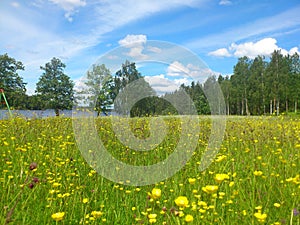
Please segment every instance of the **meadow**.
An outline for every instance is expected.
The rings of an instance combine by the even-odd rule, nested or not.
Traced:
[[[207,145],[211,129],[211,120],[206,117],[200,117],[199,123],[200,129],[198,144],[191,158],[178,173],[167,179],[152,185],[140,186],[132,186],[128,183],[115,183],[101,176],[87,163],[76,145],[71,118],[24,119],[0,120],[0,188],[0,224],[118,224],[122,225],[141,224],[231,224],[300,224],[300,119],[286,116],[273,117],[231,117],[227,119],[224,138],[219,151],[212,163],[206,170],[200,171],[198,167]],[[103,117],[96,120],[99,137],[108,151],[116,158],[130,165],[147,165],[156,163],[165,159],[173,152],[180,137],[180,118],[168,117],[164,119],[167,126],[167,137],[152,151],[136,151],[121,144],[113,131],[109,117]],[[149,136],[149,122],[146,117],[131,120],[131,128],[137,137],[142,138]]]

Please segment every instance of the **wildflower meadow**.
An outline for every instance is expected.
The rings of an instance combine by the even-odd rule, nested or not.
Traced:
[[[130,180],[120,183],[113,182],[101,176],[87,163],[76,145],[72,124],[72,118],[59,117],[42,119],[29,119],[17,118],[0,121],[0,188],[0,224],[118,224],[122,225],[143,224],[226,224],[230,225],[237,224],[300,224],[300,119],[296,117],[282,116],[238,117],[227,117],[224,138],[218,153],[206,170],[200,171],[199,165],[208,143],[211,131],[211,119],[199,116],[200,133],[198,143],[191,159],[183,164],[183,168],[173,176],[155,184],[144,186],[130,186]],[[179,117],[165,116],[164,121],[167,125],[167,135],[157,147],[150,151],[136,151],[120,143],[111,126],[111,117],[101,117],[96,119],[96,127],[101,140],[108,151],[116,158],[127,164],[136,165],[145,165],[154,164],[167,158],[174,150],[180,137],[181,122]],[[149,118],[132,118],[131,129],[136,137],[143,138],[149,136]],[[112,172],[118,168],[111,168]]]

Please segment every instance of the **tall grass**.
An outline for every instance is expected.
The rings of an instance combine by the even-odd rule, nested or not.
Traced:
[[[200,172],[198,168],[209,139],[212,122],[207,118],[200,117],[200,131],[198,144],[193,156],[177,174],[156,184],[139,187],[113,182],[102,177],[86,163],[76,145],[71,118],[24,119],[4,120],[0,121],[0,174],[0,224],[148,224],[152,223],[163,224],[300,224],[300,176],[299,172],[300,164],[299,150],[300,146],[300,121],[296,118],[278,117],[228,118],[224,140],[217,156],[207,170]],[[180,119],[169,117],[165,119],[167,126],[167,137],[152,151],[136,151],[125,146],[120,142],[113,131],[109,117],[97,119],[96,123],[99,136],[107,150],[117,159],[132,165],[150,165],[164,160],[173,152],[180,137]],[[131,120],[131,129],[138,138],[150,137],[148,118],[140,118]]]

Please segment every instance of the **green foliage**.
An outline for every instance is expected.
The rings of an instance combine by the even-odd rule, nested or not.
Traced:
[[[44,67],[40,67],[44,72],[40,78],[36,86],[36,93],[40,95],[45,104],[46,107],[55,110],[57,117],[59,114],[59,110],[67,109],[71,109],[73,105],[74,96],[74,92],[73,90],[74,84],[67,75],[63,71],[66,66],[62,63],[60,59],[52,58],[51,62],[46,63]]]
[[[279,50],[275,50],[268,62],[263,57],[259,56],[252,60],[246,57],[239,58],[237,63],[234,67],[234,74],[226,79],[220,78],[219,81],[225,98],[227,110],[227,114],[250,115],[274,114],[278,115],[282,112],[297,112],[298,109],[300,81],[300,63],[299,56],[296,52],[294,55],[283,55]]]
[[[25,95],[25,83],[23,82],[23,78],[19,75],[17,71],[20,70],[24,70],[24,67],[22,63],[23,62],[17,61],[13,58],[8,56],[8,54],[3,54],[5,55],[0,55],[0,89],[4,89],[6,97],[10,105],[16,108],[20,107],[21,104]]]
[[[116,72],[113,82],[112,97],[114,101],[114,109],[117,113],[122,115],[139,116],[146,115],[153,110],[153,105],[152,98],[145,98],[140,101],[136,102],[137,99],[141,96],[154,96],[155,92],[138,71],[136,68],[135,63],[132,63],[126,60],[119,71]]]
[[[100,65],[95,65],[95,63],[92,67],[92,69],[87,72],[86,77],[86,81],[83,83],[87,86],[83,90],[78,93],[83,96],[85,104],[88,104],[91,108],[92,106],[96,112],[97,110],[97,115],[99,116],[101,112],[105,114],[107,114],[112,104],[111,91],[112,83],[113,79],[111,73],[108,68],[106,68],[104,64]]]

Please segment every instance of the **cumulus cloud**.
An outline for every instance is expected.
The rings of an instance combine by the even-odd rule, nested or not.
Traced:
[[[130,47],[135,46],[137,44],[142,44],[146,43],[147,39],[147,36],[145,35],[139,34],[141,35],[132,35],[128,34],[124,39],[119,40],[119,42],[118,42],[121,46]]]
[[[270,56],[274,50],[281,49],[277,46],[277,42],[276,39],[272,38],[265,38],[256,42],[248,42],[240,44],[231,43],[230,49],[234,51],[234,55],[237,57],[247,56],[250,58],[254,58],[258,55]]]
[[[208,53],[208,55],[223,57],[231,57],[229,56],[241,57],[246,56],[253,59],[254,58],[259,55],[263,56],[270,57],[274,51],[275,50],[280,50],[283,55],[298,53],[299,55],[299,52],[298,47],[294,47],[289,50],[282,48],[277,45],[277,40],[274,38],[265,38],[255,42],[247,42],[238,44],[234,43],[233,43],[227,48],[222,48]]]
[[[217,73],[206,67],[199,67],[198,65],[194,65],[190,63],[186,65],[186,66],[181,63],[177,61],[172,62],[167,69],[167,76],[174,77],[181,77],[177,79],[188,78],[188,77],[196,81],[202,82],[206,80],[209,76],[216,75]]]
[[[118,40],[120,41],[118,43],[122,46],[129,49],[129,52],[125,54],[136,59],[143,60],[147,58],[147,55],[143,53],[144,47],[145,49],[144,45],[147,41],[147,36],[145,35],[139,34],[141,35],[127,35],[124,39]]]
[[[222,48],[218,49],[214,51],[208,53],[208,55],[220,57],[230,57],[231,55],[227,49],[225,48]]]
[[[289,50],[289,54],[292,55],[296,53],[300,55],[300,53],[298,47],[294,47]]]
[[[76,12],[76,8],[83,7],[87,4],[86,3],[85,0],[48,0],[51,2],[57,5],[63,9],[65,12],[66,10],[65,17],[69,22],[72,22],[73,20],[72,15]]]
[[[145,76],[145,79],[156,92],[159,95],[170,92],[173,92],[180,87],[181,84],[179,79],[176,79],[173,81],[167,78],[164,74],[159,74],[161,75],[149,76]],[[180,80],[185,82],[187,81],[185,80]]]

